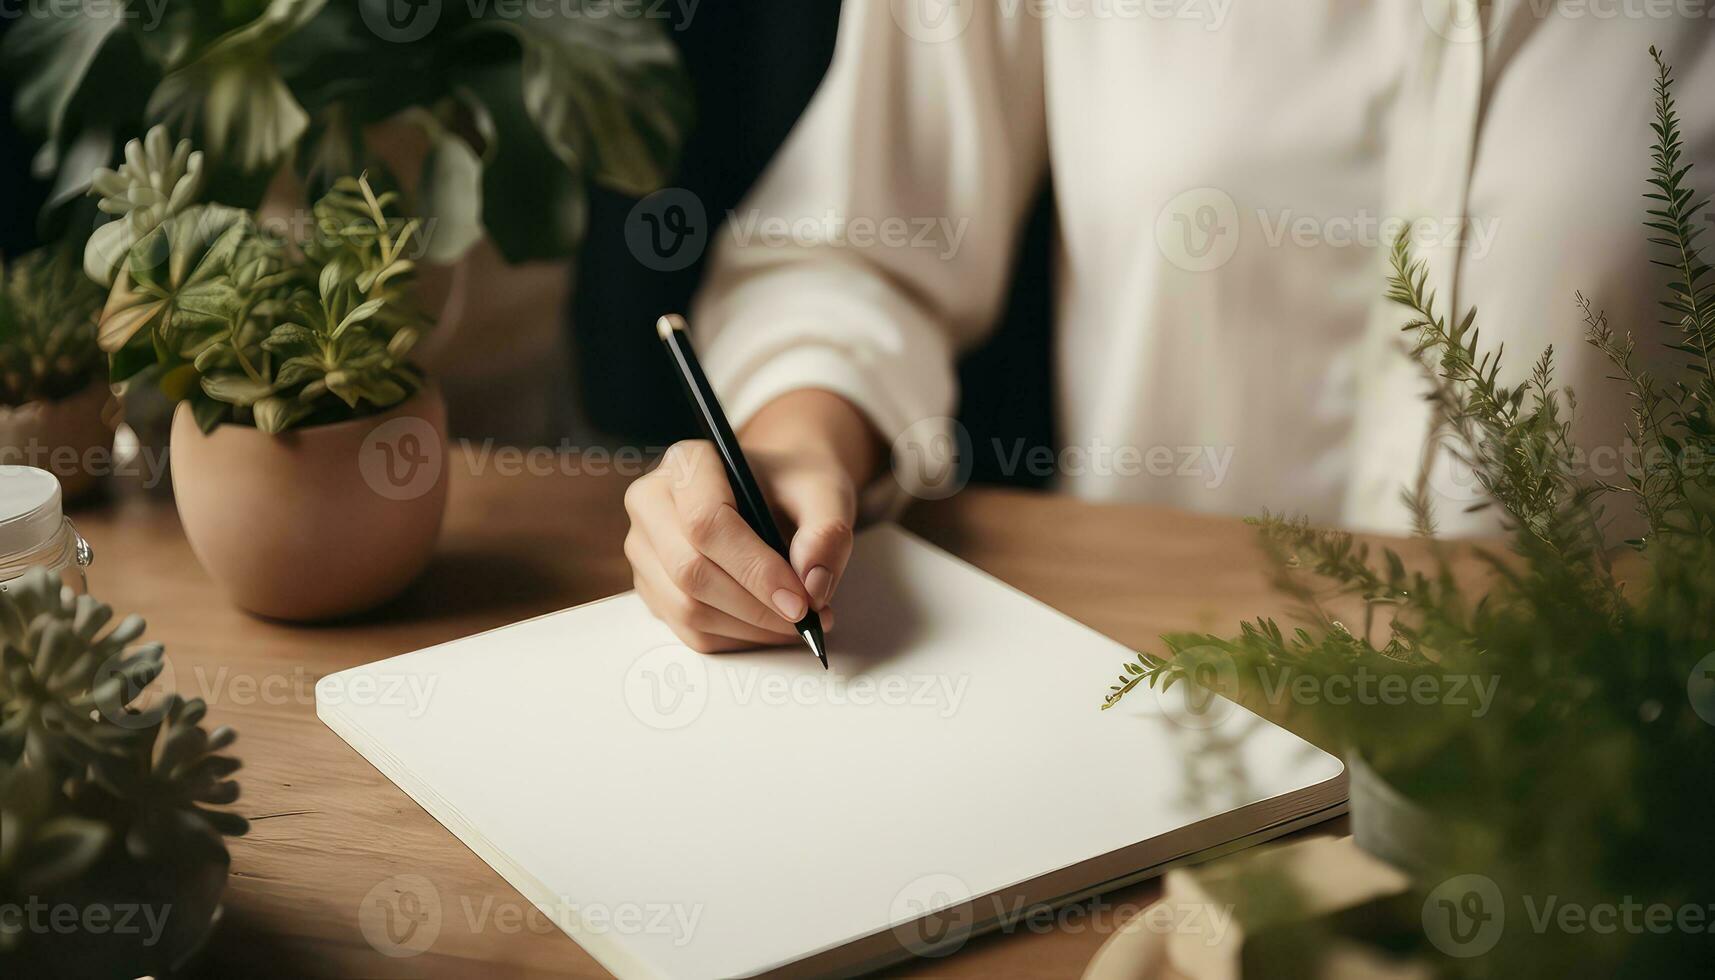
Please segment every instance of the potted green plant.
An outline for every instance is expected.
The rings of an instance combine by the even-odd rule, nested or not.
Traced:
[[[1344,533],[1268,515],[1256,522],[1288,592],[1306,612],[1302,626],[1290,632],[1268,619],[1245,624],[1236,638],[1191,633],[1164,637],[1170,656],[1143,655],[1127,665],[1105,701],[1111,708],[1139,689],[1213,677],[1242,698],[1265,700],[1296,683],[1318,692],[1363,673],[1404,698],[1315,698],[1293,716],[1321,741],[1348,754],[1354,831],[1359,844],[1414,875],[1417,893],[1390,942],[1450,975],[1691,975],[1710,961],[1707,928],[1715,859],[1701,843],[1715,817],[1715,800],[1705,784],[1715,760],[1715,279],[1697,247],[1708,202],[1690,186],[1667,64],[1652,48],[1658,70],[1646,224],[1656,264],[1668,270],[1663,303],[1678,370],[1666,378],[1642,370],[1634,343],[1581,296],[1588,341],[1607,354],[1634,399],[1627,478],[1619,486],[1589,482],[1569,431],[1571,393],[1556,387],[1551,351],[1517,386],[1500,383],[1499,353],[1480,346],[1474,310],[1455,320],[1442,314],[1403,242],[1395,246],[1389,296],[1411,312],[1407,326],[1450,440],[1508,526],[1513,554],[1476,553],[1491,574],[1480,594],[1458,573],[1448,548],[1433,541],[1434,517],[1424,479],[1408,495],[1431,554],[1430,568],[1414,571],[1393,551],[1376,552]],[[1629,555],[1610,553],[1604,501],[1613,495],[1629,500],[1648,529]]]
[[[0,260],[0,463],[29,465],[48,470],[58,477],[68,501],[88,493],[109,461],[116,408],[107,380],[104,360],[96,344],[96,317],[104,294],[83,275],[74,252],[63,249],[43,249],[23,256],[9,265]]]
[[[116,164],[123,139],[158,123],[195,140],[205,153],[210,202],[295,215],[338,177],[365,171],[406,194],[427,229],[423,292],[444,299],[434,349],[422,353],[439,372],[480,384],[515,375],[548,384],[541,372],[564,371],[561,320],[570,285],[569,263],[584,237],[589,184],[638,196],[657,190],[672,172],[692,115],[688,80],[657,7],[600,0],[547,4],[395,3],[391,0],[248,0],[171,3],[119,0],[109,4],[65,4],[17,22],[0,49],[0,63],[19,79],[14,110],[21,127],[41,140],[36,173],[55,182],[44,218],[63,222],[96,167]],[[95,234],[121,247],[123,232],[108,225]]]
[[[100,314],[98,344],[109,356],[114,382],[148,380],[178,404],[170,444],[175,496],[188,539],[203,565],[238,605],[259,615],[294,620],[325,619],[366,609],[396,594],[422,569],[432,551],[444,508],[445,409],[438,391],[409,357],[427,322],[408,295],[415,264],[407,256],[421,225],[395,216],[396,193],[376,191],[366,176],[339,178],[313,208],[313,226],[297,241],[265,233],[249,211],[197,201],[203,160],[185,141],[174,146],[158,127],[128,149],[126,165],[97,175],[93,187],[132,243],[112,271],[112,289]],[[109,261],[100,243],[91,240],[87,266]]]
[[[237,738],[231,728],[206,729],[204,702],[168,695],[145,706],[138,698],[164,670],[162,645],[137,643],[145,624],[133,615],[107,630],[113,609],[88,596],[74,595],[47,571],[37,567],[0,594],[0,828],[0,972],[7,976],[109,978],[173,975],[189,963],[218,922],[230,859],[223,837],[245,834],[248,822],[224,808],[238,799],[237,759],[222,754]]]

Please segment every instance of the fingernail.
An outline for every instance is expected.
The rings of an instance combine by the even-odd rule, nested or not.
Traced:
[[[778,589],[773,594],[772,599],[777,610],[790,622],[796,623],[804,617],[807,607],[805,600],[790,590]]]
[[[814,566],[805,577],[805,585],[813,601],[819,605],[824,604],[828,601],[832,580],[831,572],[825,566]]]

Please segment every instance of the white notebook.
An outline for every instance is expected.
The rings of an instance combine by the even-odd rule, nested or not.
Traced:
[[[632,592],[327,677],[318,684],[318,715],[613,973],[623,978],[851,974],[915,955],[947,955],[978,930],[1016,928],[1031,907],[1071,901],[1332,816],[1345,809],[1345,779],[1340,761],[1227,701],[1187,703],[1184,684],[1164,696],[1142,689],[1108,712],[1099,705],[1130,651],[904,531],[887,525],[862,534],[837,598],[828,672],[802,647],[704,657],[680,646]]]

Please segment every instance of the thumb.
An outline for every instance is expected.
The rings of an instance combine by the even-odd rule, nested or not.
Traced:
[[[851,555],[856,505],[855,494],[848,480],[818,469],[784,474],[776,485],[776,504],[795,528],[788,550],[792,567],[799,575],[816,608],[828,605]]]

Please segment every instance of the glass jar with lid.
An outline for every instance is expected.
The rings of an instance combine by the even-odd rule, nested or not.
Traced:
[[[60,575],[64,583],[80,593],[88,590],[87,570],[93,558],[91,549],[62,511],[61,484],[52,473],[38,468],[16,465],[0,465],[0,591],[35,566],[43,566]]]

